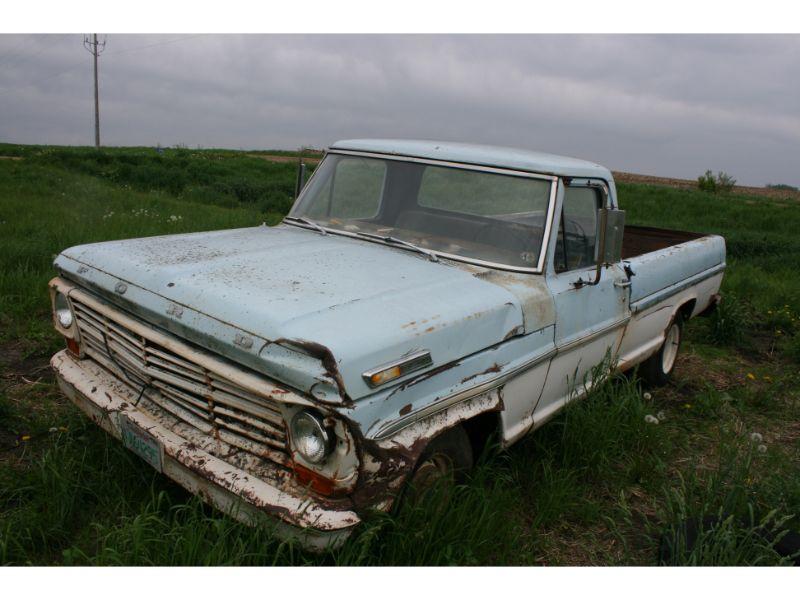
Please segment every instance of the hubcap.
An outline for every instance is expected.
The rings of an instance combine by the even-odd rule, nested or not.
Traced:
[[[427,497],[437,483],[446,483],[442,480],[453,477],[453,466],[450,458],[442,454],[435,454],[419,464],[412,478],[410,487],[407,491],[409,501],[414,504]],[[442,495],[437,494],[432,497],[437,503],[439,509],[445,508],[449,499],[449,491],[445,488]]]
[[[413,477],[412,484],[419,493],[431,487],[435,482],[441,478],[452,475],[452,465],[450,460],[445,456],[441,454],[435,454],[419,465]]]
[[[675,323],[670,328],[667,333],[662,354],[662,371],[666,374],[670,373],[674,366],[677,355],[680,342],[680,327]]]

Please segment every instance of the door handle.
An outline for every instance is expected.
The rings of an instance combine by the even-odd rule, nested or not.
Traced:
[[[619,280],[621,281],[616,281],[614,282],[614,286],[620,288],[626,288],[630,287],[632,282],[629,280]]]

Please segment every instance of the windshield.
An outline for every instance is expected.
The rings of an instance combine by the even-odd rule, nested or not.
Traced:
[[[290,213],[289,217],[310,219],[323,227],[356,235],[365,233],[406,242],[426,251],[516,267],[533,269],[538,265],[551,189],[551,180],[415,162],[345,155],[329,154],[321,164]]]

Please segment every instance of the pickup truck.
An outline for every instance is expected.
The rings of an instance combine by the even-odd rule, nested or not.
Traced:
[[[665,383],[673,371],[685,320],[714,308],[725,267],[725,241],[718,236],[625,225],[610,170],[591,162],[522,150],[451,143],[399,140],[350,140],[331,146],[280,225],[85,244],[64,250],[53,262],[58,274],[50,283],[55,327],[67,344],[51,361],[62,391],[99,425],[160,472],[223,511],[251,524],[270,522],[278,533],[316,550],[341,544],[370,510],[389,510],[408,484],[424,486],[441,476],[465,471],[490,436],[506,447],[543,425],[569,402],[586,395],[602,371],[637,369],[654,384]]]

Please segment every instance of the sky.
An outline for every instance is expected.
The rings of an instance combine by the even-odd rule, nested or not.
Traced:
[[[742,185],[788,184],[800,187],[800,35],[151,35],[109,34],[99,61],[100,81],[101,142],[105,145],[185,146],[254,149],[295,149],[302,146],[325,147],[340,139],[367,137],[418,138],[512,146],[592,160],[615,170],[662,176],[694,178],[708,169],[729,173]],[[4,35],[0,35],[0,142],[79,145],[94,144],[92,57],[83,47],[83,35]]]

